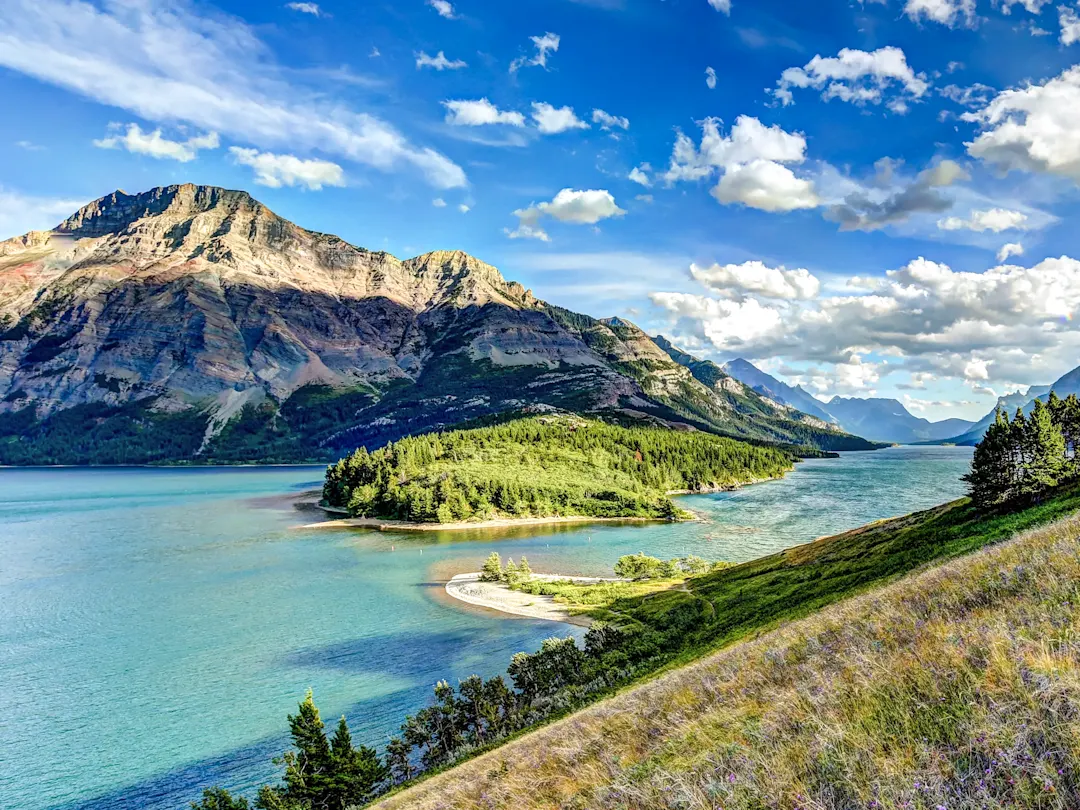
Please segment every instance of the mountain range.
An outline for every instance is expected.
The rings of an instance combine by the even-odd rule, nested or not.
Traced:
[[[793,387],[762,371],[746,360],[740,358],[724,364],[723,370],[764,396],[812,415],[847,432],[867,437],[875,441],[903,444],[931,443],[944,441],[973,429],[974,423],[961,419],[950,419],[934,422],[915,416],[898,400],[879,398],[850,398],[834,397],[826,402],[819,400],[800,386]]]
[[[460,251],[438,251],[407,260],[353,246],[338,237],[304,229],[278,216],[245,192],[185,183],[131,195],[119,190],[82,208],[53,229],[0,241],[0,463],[141,463],[171,461],[323,460],[360,445],[373,446],[411,433],[517,411],[553,408],[614,414],[813,450],[866,449],[874,446],[820,417],[757,391],[712,363],[697,360],[621,319],[596,319],[545,303],[491,266]]]

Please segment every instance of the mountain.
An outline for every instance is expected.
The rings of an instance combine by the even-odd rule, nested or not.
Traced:
[[[848,398],[834,397],[825,406],[844,430],[864,430],[876,440],[905,444],[941,441],[971,428],[972,422],[960,419],[950,419],[935,423],[912,415],[898,400],[878,398]]]
[[[827,403],[823,403],[799,386],[793,387],[762,371],[744,359],[740,358],[724,364],[723,370],[769,399],[814,416],[847,432],[867,437],[874,441],[905,444],[941,441],[970,429],[973,423],[960,419],[950,419],[935,423],[912,415],[897,399],[845,398],[835,397]]]
[[[278,216],[245,192],[185,184],[130,195],[120,190],[89,204],[53,229],[0,242],[0,463],[135,463],[184,460],[222,461],[328,459],[345,450],[494,414],[548,407],[577,411],[615,410],[742,438],[836,449],[874,446],[833,428],[823,428],[746,392],[754,407],[744,412],[695,377],[635,326],[619,319],[600,320],[548,305],[491,266],[460,251],[437,251],[404,261],[348,244],[338,237],[306,230]]]
[[[825,408],[822,402],[807,392],[800,386],[791,386],[762,371],[744,359],[738,358],[725,364],[722,369],[728,374],[744,383],[759,393],[779,403],[790,406],[824,421],[836,424],[836,420]]]

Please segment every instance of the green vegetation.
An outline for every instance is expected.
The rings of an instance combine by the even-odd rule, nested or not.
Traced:
[[[689,569],[700,570],[703,562],[690,558],[670,563],[632,554],[618,562],[622,571],[664,575],[675,568],[680,575],[672,580],[643,580],[589,584],[521,580],[521,564],[504,566],[496,553],[487,560],[484,576],[514,580],[518,589],[553,596],[576,611],[605,620],[592,623],[580,648],[572,638],[549,638],[537,652],[515,654],[504,678],[482,679],[474,675],[454,687],[444,681],[435,687],[435,702],[404,721],[401,735],[390,742],[383,761],[391,773],[373,792],[387,791],[422,774],[452,764],[519,731],[573,711],[622,686],[666,668],[682,665],[735,641],[806,616],[850,596],[899,578],[923,565],[957,557],[1080,510],[1080,486],[1070,484],[1045,493],[1041,501],[1010,512],[984,513],[967,498],[907,516],[880,522],[744,564],[710,566],[707,572],[689,576]],[[888,725],[903,719],[883,714],[873,722],[911,744],[942,726]],[[896,686],[918,690],[922,700],[937,699],[932,686],[919,682],[913,669],[910,681]],[[947,709],[959,711],[968,692],[949,692]],[[869,705],[893,711],[887,690]],[[296,810],[315,808],[301,803]]]
[[[525,418],[481,428],[429,434],[402,439],[372,453],[363,448],[328,468],[323,496],[330,505],[347,508],[352,515],[435,523],[508,517],[586,516],[673,519],[681,516],[667,492],[730,487],[755,480],[781,476],[793,466],[792,456],[778,449],[758,447],[704,433],[649,427],[630,428],[571,416],[557,415]]]
[[[640,810],[767,810],[873,810],[1067,810],[1080,806],[1080,750],[1077,714],[1080,653],[1074,630],[1080,623],[1080,518],[1074,515],[961,559],[935,567],[784,626],[758,641],[737,645],[575,714],[570,722],[545,729],[381,802],[380,810],[495,809]],[[1076,506],[1076,494],[1056,492],[1053,509],[1019,514],[974,534],[983,539]],[[964,525],[964,519],[935,510],[926,519]]]
[[[1062,401],[1051,391],[1047,401],[1037,400],[1029,417],[1020,408],[1012,421],[999,409],[994,423],[989,427],[983,440],[976,448],[970,473],[966,478],[972,500],[980,507],[986,509],[1023,500],[1036,500],[1049,490],[1064,482],[1080,478],[1080,401],[1075,394]]]

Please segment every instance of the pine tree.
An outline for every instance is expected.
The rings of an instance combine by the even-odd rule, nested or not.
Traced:
[[[1013,496],[1014,456],[1012,445],[1012,431],[1007,416],[999,409],[996,414],[995,420],[988,429],[983,439],[975,448],[970,471],[964,478],[969,487],[969,496],[979,509],[991,508],[1008,500]]]
[[[503,580],[511,587],[517,585],[520,581],[521,578],[519,566],[509,557],[505,568]]]
[[[289,715],[288,721],[295,751],[287,751],[282,758],[286,768],[283,788],[266,786],[260,791],[257,806],[263,810],[289,810],[307,805],[315,805],[322,800],[328,789],[331,771],[331,751],[318,710],[313,701],[313,692],[309,689],[296,715]]]
[[[518,565],[518,581],[522,583],[526,583],[532,580],[533,574],[526,557],[522,556]]]
[[[372,797],[376,787],[389,776],[389,769],[382,763],[374,750],[365,746],[354,748],[346,720],[342,715],[330,745],[331,766],[327,789],[322,804],[329,810],[345,810],[349,807],[363,805]]]
[[[492,552],[485,561],[481,570],[480,580],[487,582],[498,582],[504,579],[504,573],[500,555],[496,552]]]
[[[395,784],[399,784],[412,778],[414,771],[410,758],[411,747],[406,741],[399,737],[394,737],[388,743],[386,749],[386,760]]]
[[[1041,400],[1036,400],[1030,419],[1026,427],[1027,466],[1024,481],[1024,490],[1027,495],[1037,497],[1047,490],[1058,485],[1063,476],[1065,465],[1065,444],[1060,426],[1054,423],[1049,406]]]
[[[221,788],[204,789],[202,801],[198,803],[191,802],[191,810],[249,810],[250,806],[246,798],[240,797],[233,797],[228,791]]]

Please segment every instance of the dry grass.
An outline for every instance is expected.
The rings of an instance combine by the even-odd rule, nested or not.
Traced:
[[[1001,808],[1080,808],[1080,576],[1080,517],[1069,518],[834,606],[754,640],[744,642],[597,705],[420,784],[377,805],[382,808],[567,808],[597,810],[800,808],[806,809],[891,808],[966,810]]]

